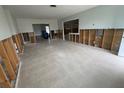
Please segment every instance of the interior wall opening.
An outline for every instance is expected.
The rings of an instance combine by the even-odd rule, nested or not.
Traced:
[[[33,30],[35,33],[37,43],[38,42],[40,42],[45,39],[48,39],[50,34],[50,29],[49,24],[33,24],[32,27],[33,25]]]
[[[64,30],[65,40],[69,40],[69,33],[78,33],[79,27],[79,19],[74,19],[76,20],[72,20],[64,22]]]

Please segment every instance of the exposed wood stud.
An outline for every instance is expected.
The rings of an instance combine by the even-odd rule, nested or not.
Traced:
[[[96,33],[95,29],[90,29],[89,36],[89,45],[94,46],[95,36],[96,38]]]
[[[12,66],[9,58],[7,54],[2,41],[0,43],[0,56],[1,56],[6,67],[6,69],[8,73],[10,80],[14,80],[15,78],[15,73]]]
[[[31,43],[35,43],[36,41],[36,37],[34,32],[30,32],[29,35],[30,41]]]
[[[114,29],[114,34],[111,46],[111,51],[116,54],[118,53],[120,44],[121,42],[122,37],[124,30],[122,29]]]
[[[80,43],[83,43],[83,30],[80,30]]]
[[[89,36],[88,41],[88,45],[90,45],[90,38],[91,40],[90,33],[91,33],[90,30],[89,28],[89,30],[88,33],[89,31],[88,38]]]
[[[96,29],[96,31],[95,42],[94,42],[96,47],[98,47],[102,48],[102,44],[104,31],[103,29]],[[100,32],[100,33],[99,34],[99,32]]]
[[[87,29],[86,28],[84,32],[85,38],[84,36],[85,44],[89,45],[88,44],[89,38],[89,30]]]
[[[12,87],[10,82],[2,66],[2,59],[0,57],[0,86],[2,87],[11,88]]]
[[[106,49],[111,50],[113,53],[118,54],[119,48],[121,41],[124,30],[122,29],[80,29],[80,38],[79,36],[80,43],[89,44],[89,45],[98,47]]]
[[[17,35],[14,35],[13,37],[15,40],[15,42],[17,46],[19,52],[21,52],[21,48],[19,43]]]
[[[85,28],[83,31],[83,44],[85,44]]]
[[[112,39],[113,41],[114,30],[112,29],[105,29],[104,32],[103,40],[102,44],[102,48],[104,48],[110,50],[111,49]]]
[[[13,55],[13,54],[10,43],[9,43],[8,39],[7,39],[3,41],[3,44],[5,48],[7,54],[11,63],[14,70],[15,72],[17,68],[14,56]]]

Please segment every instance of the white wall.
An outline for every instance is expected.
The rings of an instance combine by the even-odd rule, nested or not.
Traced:
[[[116,16],[115,23],[114,27],[117,28],[124,28],[124,5],[119,5],[121,6],[117,6],[115,12],[116,10]]]
[[[50,26],[50,30],[58,30],[58,26],[57,19],[35,19],[21,18],[17,18],[16,21],[17,19],[17,23],[19,30],[19,32],[33,32],[33,29],[32,24],[49,24]]]
[[[41,25],[33,25],[33,29],[35,33],[36,37],[37,36],[41,35]]]
[[[0,6],[0,40],[6,39],[7,38],[11,36],[10,28],[8,22],[8,21],[6,17],[5,13],[2,6]]]
[[[7,8],[4,8],[5,14],[10,28],[12,35],[14,35],[18,33],[17,30],[18,32],[16,21],[14,17],[11,13]]]
[[[124,6],[99,6],[88,10],[81,13],[79,13],[75,15],[65,18],[61,20],[61,23],[69,20],[75,19],[79,19],[79,28],[81,29],[100,28],[124,28],[124,14],[123,9],[124,11]]]

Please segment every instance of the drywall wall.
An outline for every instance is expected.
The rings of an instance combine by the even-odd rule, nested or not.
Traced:
[[[74,15],[63,19],[62,18],[61,23],[67,21],[74,19],[79,19],[79,28],[82,29],[102,28],[113,28],[119,25],[116,24],[120,23],[121,25],[122,19],[121,17],[119,22],[118,17],[119,16],[120,18],[120,16],[124,17],[124,16],[121,15],[122,13],[120,12],[123,12],[119,10],[121,9],[122,11],[124,9],[124,5],[123,8],[118,6],[97,6],[97,7],[90,9],[80,13]],[[122,14],[124,15],[124,13]]]
[[[11,36],[10,28],[6,17],[5,12],[2,6],[0,6],[0,40],[6,39],[7,38]]]
[[[11,13],[7,8],[4,8],[5,14],[7,18],[8,23],[12,34],[13,35],[17,34],[17,30],[18,32],[17,27],[16,21],[14,17]]]
[[[21,32],[33,32],[33,29],[32,24],[49,24],[50,26],[50,30],[58,30],[58,26],[57,19],[36,19],[22,18],[18,18],[16,19],[17,21],[17,25],[20,33]]]
[[[124,5],[120,5],[116,6],[115,12],[116,10],[116,15],[114,27],[117,28],[124,28]]]
[[[41,25],[39,24],[35,25],[33,25],[33,29],[35,33],[36,36],[41,36]]]

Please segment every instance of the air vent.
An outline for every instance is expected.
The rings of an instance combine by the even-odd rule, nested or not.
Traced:
[[[50,7],[56,7],[56,5],[50,5]]]

